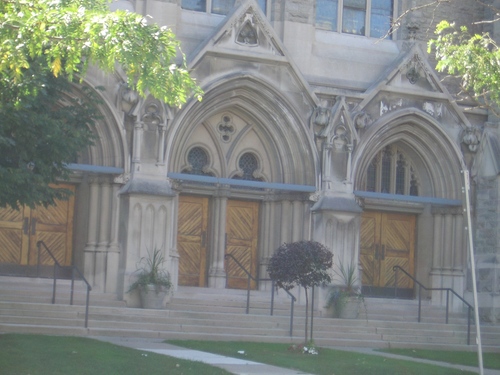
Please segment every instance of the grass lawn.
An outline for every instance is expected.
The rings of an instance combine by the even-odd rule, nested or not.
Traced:
[[[450,363],[478,367],[478,357],[477,352],[464,352],[424,350],[400,349],[384,349],[378,351],[406,356]],[[500,353],[483,353],[483,366],[484,368],[500,370]]]
[[[230,374],[224,370],[197,362],[188,361],[149,352],[144,352],[91,339],[78,337],[61,337],[37,335],[5,334],[0,334],[0,374],[5,375],[48,375],[101,375],[135,375],[139,374],[200,375],[225,375]]]
[[[436,366],[427,365],[409,361],[390,359],[375,355],[369,355],[323,348],[319,348],[319,355],[303,354],[299,351],[289,350],[290,345],[286,344],[253,343],[249,342],[221,342],[169,340],[171,344],[237,358],[242,358],[286,368],[291,368],[313,374],[324,375],[385,375],[389,374],[394,375],[457,375],[471,374],[473,373]],[[244,354],[239,354],[238,351],[244,351]]]

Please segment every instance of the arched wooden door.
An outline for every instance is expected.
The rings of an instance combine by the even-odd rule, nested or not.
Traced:
[[[2,269],[15,271],[22,267],[39,265],[52,265],[53,261],[46,252],[42,251],[40,255],[40,262],[38,262],[37,241],[43,241],[61,265],[68,266],[72,264],[73,217],[74,211],[74,194],[66,201],[57,201],[55,206],[44,207],[40,206],[33,209],[22,207],[18,210],[7,208],[0,209],[0,262]],[[66,184],[57,186],[75,192],[75,186]]]
[[[177,239],[179,256],[179,285],[188,286],[198,286],[202,287],[206,286],[207,235],[208,215],[208,198],[196,196],[181,196],[179,198],[178,231],[178,235]]]
[[[226,234],[227,238],[226,245],[226,253],[234,256],[250,273],[256,279],[257,273],[258,260],[257,249],[259,226],[258,227],[259,202],[229,200],[227,205]],[[226,260],[227,288],[243,289],[247,289],[248,279],[247,275],[231,258]],[[256,283],[252,280],[250,286],[252,290],[256,288]]]
[[[414,270],[415,227],[416,219],[415,215],[394,213],[376,212],[368,211],[362,214],[361,235],[361,247],[360,260],[363,271],[362,278],[363,292],[369,295],[394,296],[394,290],[395,274],[392,268],[397,265],[413,275]],[[401,276],[398,280],[398,288],[402,288],[397,295],[411,297],[413,294],[413,283],[411,279]]]

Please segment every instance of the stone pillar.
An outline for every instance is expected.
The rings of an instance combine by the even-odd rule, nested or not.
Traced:
[[[303,233],[302,229],[304,224],[303,212],[302,208],[303,206],[301,200],[295,199],[292,204],[293,212],[293,220],[292,225],[293,229],[292,234],[292,242],[301,241],[299,240],[304,240]]]
[[[94,285],[95,290],[104,291],[105,289],[107,254],[109,244],[110,226],[110,219],[112,206],[111,205],[111,185],[109,179],[101,176],[100,181],[100,192],[98,236],[98,241],[95,253]]]
[[[140,121],[136,121],[134,124],[133,142],[132,159],[132,172],[136,171],[140,171],[141,152],[142,144],[143,129],[143,125]]]
[[[260,278],[268,278],[267,269],[267,265],[275,250],[274,245],[274,236],[276,219],[274,219],[275,203],[272,196],[268,193],[262,205],[262,218],[261,231],[259,270]],[[271,281],[264,281],[259,283],[259,290],[270,290],[271,286]]]
[[[281,231],[280,244],[287,243],[291,242],[292,237],[291,236],[291,229],[292,221],[291,223],[292,215],[292,209],[290,200],[285,199],[281,201]]]
[[[214,200],[212,236],[212,253],[210,262],[208,283],[209,287],[222,289],[226,287],[226,282],[225,261],[224,257],[226,249],[226,225],[227,203],[229,192],[227,189],[221,189],[218,193]]]
[[[442,221],[442,215],[434,213],[434,231],[433,236],[434,240],[433,247],[433,255],[432,272],[438,272],[442,267],[442,234],[443,230]]]
[[[434,217],[434,225],[433,262],[431,275],[432,279],[431,288],[450,288],[461,294],[464,289],[464,273],[457,261],[463,261],[464,245],[464,241],[463,212],[462,207],[439,207],[432,210]],[[443,291],[432,291],[432,302],[435,304],[446,305],[447,292]],[[450,294],[449,299],[450,306],[458,310],[462,308],[462,303]]]
[[[105,288],[105,292],[112,293],[118,292],[118,274],[120,266],[120,246],[118,240],[120,209],[119,193],[120,185],[116,183],[112,185],[111,202],[111,210],[112,214],[111,218],[110,241],[107,255]]]
[[[93,177],[89,179],[90,188],[89,211],[89,216],[87,234],[87,242],[84,251],[84,276],[93,287],[94,285],[95,263],[95,254],[97,246],[99,219],[99,187],[97,178]]]
[[[453,256],[454,234],[453,217],[450,211],[447,211],[444,216],[444,231],[443,235],[444,239],[443,258],[443,269],[447,271],[451,271],[453,267]]]

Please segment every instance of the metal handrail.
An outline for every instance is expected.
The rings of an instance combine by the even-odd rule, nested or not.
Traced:
[[[422,289],[429,291],[446,291],[446,325],[449,321],[449,294],[452,293],[468,307],[468,320],[467,341],[467,345],[470,345],[470,337],[471,317],[471,313],[474,307],[452,289],[450,288],[427,288],[414,277],[401,267],[396,265],[392,268],[395,273],[395,296],[397,299],[398,285],[397,287],[398,275],[398,271],[400,270],[407,276],[411,279],[419,286],[419,290],[418,317],[418,322],[421,322],[421,303]]]
[[[53,281],[52,304],[55,304],[56,296],[56,287],[57,273],[58,269],[64,268],[60,264],[47,246],[42,240],[37,242],[38,253],[37,272],[37,276],[41,275],[40,274],[40,270],[41,258],[40,260],[42,246],[54,262]],[[88,326],[88,318],[89,306],[90,292],[92,289],[89,283],[78,268],[75,266],[70,266],[72,270],[71,288],[70,297],[70,305],[73,305],[74,286],[75,276],[76,272],[85,283],[87,287],[86,303],[85,318],[85,328],[89,327]]]
[[[231,254],[225,254],[225,259],[232,258],[235,262],[246,274],[248,278],[247,285],[247,295],[246,310],[246,314],[249,314],[250,298],[250,288],[251,280],[256,282],[261,281],[271,281],[272,283],[271,304],[270,315],[273,316],[274,304],[274,300],[275,284],[273,280],[268,278],[257,278],[253,277],[249,271]],[[291,299],[291,303],[290,324],[289,335],[292,337],[293,333],[294,304],[297,300],[295,296],[288,291],[289,290],[283,289],[289,295]]]

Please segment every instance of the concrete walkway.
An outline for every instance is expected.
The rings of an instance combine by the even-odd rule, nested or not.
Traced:
[[[468,371],[474,373],[480,373],[479,368],[461,365],[456,365],[445,362],[414,358],[410,357],[387,353],[379,352],[373,349],[367,348],[348,348],[332,347],[331,349],[362,353],[363,354],[383,356],[384,357],[394,359],[411,361],[438,366],[444,367],[451,368],[463,371]],[[486,375],[500,375],[500,370],[484,369],[483,374]]]
[[[134,348],[141,351],[150,352],[167,355],[173,357],[206,363],[224,369],[229,372],[236,375],[310,375],[306,373],[296,370],[285,369],[242,359],[228,357],[184,348],[164,343],[162,339],[149,339],[116,337],[92,337],[92,338],[123,346]],[[342,350],[370,355],[376,355],[388,358],[411,361],[461,370],[479,374],[479,369],[474,367],[455,365],[443,362],[420,359],[403,356],[380,352],[367,348],[345,348],[335,347],[331,349]],[[500,370],[494,370],[484,369],[484,375],[500,375]]]
[[[149,339],[114,337],[92,337],[92,338],[123,346],[134,348],[141,351],[148,352],[152,352],[182,359],[201,362],[224,369],[229,372],[236,375],[310,375],[304,372],[276,367],[251,361],[223,356],[184,348],[164,343],[162,339]]]

